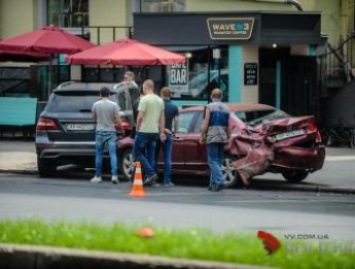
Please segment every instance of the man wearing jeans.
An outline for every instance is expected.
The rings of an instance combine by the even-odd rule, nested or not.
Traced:
[[[107,143],[110,157],[111,169],[111,180],[115,185],[118,181],[117,160],[116,147],[116,143],[117,139],[116,130],[122,130],[121,122],[119,116],[119,108],[117,104],[109,99],[110,94],[110,90],[104,86],[100,91],[101,100],[94,103],[92,108],[93,114],[94,119],[96,123],[96,130],[95,135],[96,149],[95,162],[96,172],[95,177],[90,181],[93,183],[100,183],[102,180],[102,157],[105,144]]]
[[[162,99],[154,93],[154,82],[151,80],[146,80],[143,84],[144,97],[142,97],[139,103],[136,127],[136,134],[134,144],[133,153],[136,160],[141,162],[145,172],[145,178],[144,185],[149,186],[155,183],[158,178],[156,171],[156,163],[155,159],[156,151],[156,145],[159,138],[163,143],[166,138],[164,131],[165,125],[164,108],[164,104]]]
[[[224,157],[224,148],[229,140],[231,129],[229,122],[230,112],[228,106],[221,102],[222,98],[222,91],[219,89],[214,89],[211,94],[211,100],[213,101],[206,106],[205,117],[202,125],[200,143],[207,143],[207,154],[210,171],[210,184],[207,190],[214,191],[219,191],[224,188],[224,181],[221,167]]]
[[[171,163],[172,151],[173,135],[177,132],[178,128],[178,121],[179,111],[177,106],[171,102],[170,98],[172,93],[168,87],[164,87],[161,91],[160,95],[163,99],[164,103],[165,119],[165,127],[166,141],[162,145],[163,152],[164,158],[164,175],[163,182],[165,187],[172,187],[175,185],[171,181]],[[173,129],[173,122],[174,124],[174,132]]]

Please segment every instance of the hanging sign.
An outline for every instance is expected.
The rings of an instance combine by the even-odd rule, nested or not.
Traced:
[[[257,63],[245,63],[244,66],[244,85],[257,85]]]
[[[229,39],[238,40],[246,40],[250,39],[252,33],[254,22],[254,18],[249,18],[208,18],[207,21],[210,37],[213,40],[219,39],[220,40],[225,40]]]
[[[188,92],[188,69],[186,64],[175,64],[170,66],[169,85],[173,97],[180,97],[181,93],[185,93]]]

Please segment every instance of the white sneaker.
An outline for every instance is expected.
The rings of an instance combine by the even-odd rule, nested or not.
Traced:
[[[92,178],[90,182],[94,183],[98,183],[102,182],[102,178],[99,176],[94,176],[96,177]]]
[[[113,184],[117,184],[118,182],[118,177],[116,176],[112,176],[111,180]]]

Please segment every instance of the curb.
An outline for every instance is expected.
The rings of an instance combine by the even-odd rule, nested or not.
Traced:
[[[14,169],[1,169],[0,167],[0,173],[13,173],[17,174],[34,175],[38,175],[38,171],[36,170],[22,169],[24,170]]]
[[[261,269],[271,267],[255,266],[215,262],[181,259],[160,257],[145,255],[119,253],[99,251],[93,251],[65,248],[9,244],[0,244],[0,268],[15,269],[43,269],[54,268],[77,269],[77,268],[94,269],[100,268],[107,269],[124,269],[128,268],[133,269],[145,269],[149,268],[162,269],[176,268],[183,269]]]
[[[256,186],[252,184],[251,189],[273,190],[278,190],[291,191],[289,190],[295,191],[310,192],[314,192],[318,194],[325,193],[346,194],[355,194],[355,189],[347,188],[339,188],[329,187],[317,185],[308,186],[296,185],[292,185],[284,186],[286,185],[281,185],[273,186],[275,185],[269,183],[268,185],[261,184],[257,184],[260,186]]]
[[[316,185],[309,186],[301,185],[290,185],[292,184],[286,185],[275,185],[271,183],[265,184],[259,182],[255,184],[251,184],[251,186],[245,189],[258,190],[268,190],[291,191],[314,192],[318,194],[324,193],[347,194],[355,194],[355,189],[349,188],[339,188],[331,187]],[[35,169],[32,170],[28,169],[0,169],[0,173],[11,173],[29,175],[38,175],[38,171]]]

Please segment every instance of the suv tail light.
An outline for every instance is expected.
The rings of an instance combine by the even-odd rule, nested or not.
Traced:
[[[122,127],[125,132],[133,130],[132,129],[132,128],[128,121],[124,118],[121,118],[121,121]]]
[[[38,121],[36,128],[37,131],[57,130],[58,128],[58,127],[54,120],[50,119],[40,118]]]

